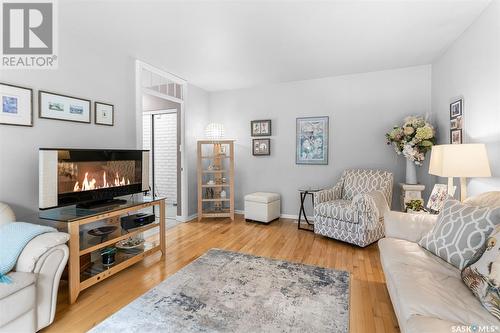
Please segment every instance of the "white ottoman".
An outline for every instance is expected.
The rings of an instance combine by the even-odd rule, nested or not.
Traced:
[[[256,192],[251,194],[245,195],[244,199],[245,213],[245,219],[267,223],[271,221],[280,217],[280,195],[276,193],[262,192]]]

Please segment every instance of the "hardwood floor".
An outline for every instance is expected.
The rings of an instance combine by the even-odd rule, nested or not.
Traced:
[[[396,318],[389,297],[380,263],[377,245],[373,244],[364,249],[316,235],[312,232],[297,230],[297,224],[291,220],[281,219],[266,225],[244,221],[242,216],[238,215],[233,223],[229,219],[196,221],[181,224],[167,231],[167,252],[165,257],[160,260],[159,255],[153,256],[82,292],[75,304],[69,305],[67,301],[67,283],[62,280],[59,292],[57,312],[54,323],[42,332],[85,332],[204,253],[211,248],[219,248],[342,270],[351,271],[350,332],[399,332]]]

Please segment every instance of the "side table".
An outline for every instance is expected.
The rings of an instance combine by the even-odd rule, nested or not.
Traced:
[[[320,191],[322,189],[299,189],[300,199],[300,206],[298,220],[298,229],[302,230],[313,231],[314,231],[314,223],[309,222],[305,210],[304,203],[307,196],[310,195],[313,208],[314,210],[314,195],[315,193]],[[311,228],[305,228],[301,227],[301,225],[302,215],[303,215],[305,222],[306,220],[307,225],[312,226],[312,230]]]
[[[401,195],[400,200],[401,204],[401,208],[403,212],[406,211],[406,203],[412,200],[421,200],[423,204],[422,193],[425,189],[425,185],[417,184],[414,185],[410,184],[400,183],[401,191]]]

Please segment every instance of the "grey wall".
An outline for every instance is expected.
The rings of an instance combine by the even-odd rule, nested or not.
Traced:
[[[117,55],[111,50],[92,49],[89,45],[79,45],[61,26],[60,45],[59,70],[4,70],[0,72],[0,81],[33,88],[37,90],[41,89],[84,98],[112,103],[115,107],[115,125],[112,127],[52,120],[37,118],[38,107],[36,91],[34,97],[34,127],[24,127],[0,125],[0,197],[0,201],[10,204],[20,217],[38,209],[38,147],[108,148],[135,148],[134,81],[134,60],[125,54]]]
[[[282,194],[282,214],[298,215],[299,199],[297,189],[304,186],[313,186],[325,187],[333,185],[345,168],[378,168],[394,171],[396,184],[404,179],[404,159],[396,155],[390,147],[386,146],[384,134],[395,124],[400,123],[405,116],[412,114],[425,114],[431,110],[431,70],[429,65],[408,68],[271,85],[248,89],[210,93],[209,116],[211,121],[224,123],[227,138],[236,138],[235,151],[235,191],[236,209],[243,209],[243,196],[254,191],[272,191]],[[325,166],[295,165],[295,118],[303,116],[330,116],[329,164]],[[257,119],[272,119],[271,157],[253,157],[251,151],[250,121]],[[394,202],[398,201],[399,191],[395,185]]]
[[[432,107],[433,115],[439,127],[439,143],[449,143],[449,103],[460,96],[464,99],[464,107],[465,143],[486,143],[488,151],[493,178],[480,178],[469,180],[469,195],[473,195],[490,190],[500,190],[500,1],[493,1],[482,14],[447,50],[443,55],[432,64]],[[446,179],[437,179],[433,177],[429,180],[446,184]],[[455,185],[459,186],[458,179],[455,179]]]

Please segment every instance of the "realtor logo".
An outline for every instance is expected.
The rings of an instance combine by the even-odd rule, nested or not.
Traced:
[[[2,55],[1,68],[57,68],[56,41],[56,24],[55,5],[54,1],[47,0],[27,3],[25,2],[3,1],[2,6]]]

